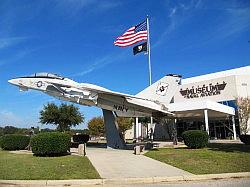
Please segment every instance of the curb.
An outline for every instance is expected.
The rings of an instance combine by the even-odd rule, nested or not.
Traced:
[[[174,182],[195,181],[215,180],[226,179],[231,179],[250,178],[250,172],[243,172],[241,173],[227,173],[217,174],[195,175],[182,176],[162,177],[158,177],[136,178],[126,178],[104,179],[88,179],[84,180],[80,179],[76,180],[0,180],[0,186],[55,186],[87,186],[91,185],[118,184],[146,184],[161,183]]]

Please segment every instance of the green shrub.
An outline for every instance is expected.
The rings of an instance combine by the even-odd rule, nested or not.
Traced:
[[[16,134],[10,134],[2,136],[0,141],[0,145],[3,150],[20,150],[25,149],[28,145],[30,141],[30,137],[28,136]]]
[[[67,134],[59,132],[48,132],[46,133],[41,133],[36,135],[31,138],[31,143],[32,151],[35,155],[42,156],[57,156],[67,154],[67,152],[70,148],[71,143],[70,138],[71,137]]]
[[[208,139],[209,137],[206,131],[196,130],[188,130],[190,131],[185,131],[182,135],[182,136],[184,140],[185,145],[186,145],[190,148],[196,148],[194,149],[206,147],[208,143]]]
[[[250,135],[240,135],[239,137],[241,141],[242,142],[247,145],[250,145]]]

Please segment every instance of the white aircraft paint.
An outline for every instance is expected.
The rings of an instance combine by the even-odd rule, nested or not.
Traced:
[[[78,83],[70,79],[59,76],[55,74],[45,73],[37,73],[30,76],[21,77],[9,80],[8,82],[20,88],[20,90],[25,91],[29,90],[29,89],[41,91],[51,96],[58,98],[62,100],[68,101],[82,105],[93,106],[112,111],[118,116],[128,117],[157,116],[163,116],[174,115],[168,111],[168,106],[177,89],[180,82],[180,76],[173,75],[169,75],[164,77],[141,92],[135,96],[112,91],[102,87],[96,85],[84,83]]]

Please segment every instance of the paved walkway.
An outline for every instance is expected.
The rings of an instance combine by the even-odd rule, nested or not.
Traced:
[[[218,143],[233,144],[244,144],[239,140],[230,140],[224,139],[220,139],[218,140],[209,140],[209,143]]]
[[[192,174],[164,163],[155,160],[142,155],[134,155],[132,150],[116,150],[100,148],[87,148],[87,156],[90,160],[102,178],[129,178],[134,177],[132,178],[147,177],[152,177],[159,176],[157,177],[165,176],[163,177],[170,176],[175,176],[192,175]]]

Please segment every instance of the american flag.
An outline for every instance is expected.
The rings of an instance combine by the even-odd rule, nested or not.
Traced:
[[[119,36],[114,43],[114,45],[121,47],[125,47],[130,46],[141,41],[146,40],[147,40],[148,35],[147,30],[147,25],[146,21],[143,22],[137,25],[132,27],[126,31],[123,35]]]

